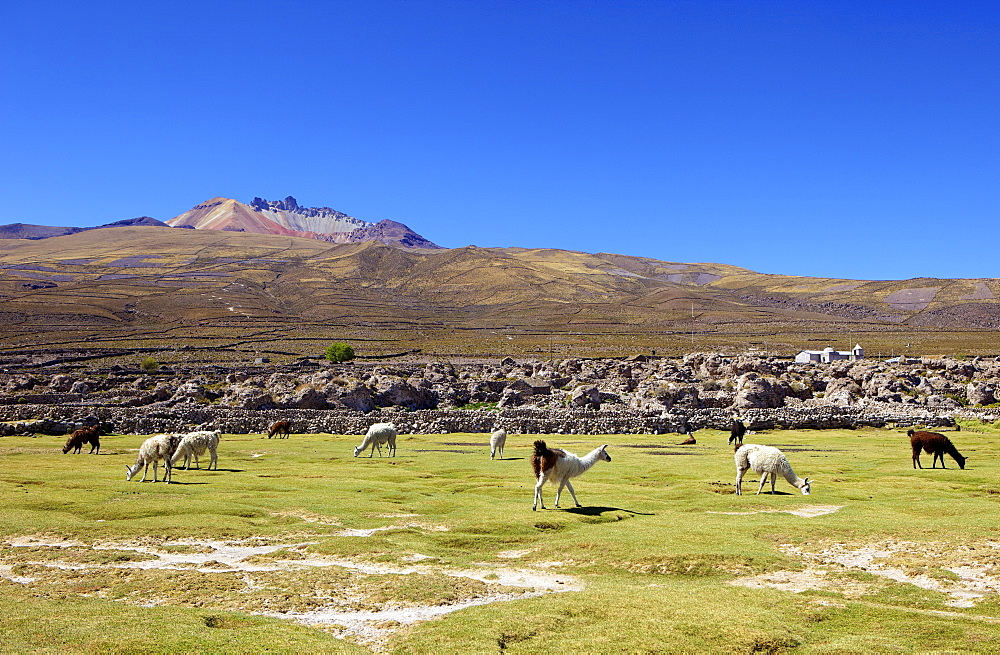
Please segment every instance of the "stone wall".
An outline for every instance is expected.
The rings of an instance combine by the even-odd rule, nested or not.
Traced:
[[[303,409],[251,410],[189,403],[158,409],[86,405],[45,405],[23,404],[0,406],[0,436],[32,433],[63,434],[95,419],[121,434],[147,434],[187,430],[200,426],[237,434],[265,433],[272,422],[281,419],[291,421],[296,433],[364,434],[370,425],[377,422],[394,422],[401,433],[437,434],[442,433],[487,433],[500,426],[513,434],[658,434],[680,432],[686,420],[694,428],[728,430],[732,415],[731,410],[715,408],[661,412],[609,407],[596,410],[552,409],[523,407],[494,410],[377,410],[367,413],[344,410],[311,410]],[[777,429],[817,429],[879,427],[944,427],[954,425],[953,413],[891,403],[875,403],[866,405],[744,409],[740,416],[750,430]],[[985,410],[989,421],[996,418],[997,411]],[[971,417],[973,410],[963,410],[962,415]]]

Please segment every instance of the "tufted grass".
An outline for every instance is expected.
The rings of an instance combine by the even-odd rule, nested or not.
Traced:
[[[990,594],[971,607],[953,607],[948,595],[852,568],[825,566],[825,586],[797,592],[730,585],[738,577],[809,573],[811,562],[788,551],[790,546],[814,553],[838,544],[855,549],[904,544],[886,562],[910,574],[951,582],[962,579],[949,567],[1000,562],[997,534],[1000,481],[995,434],[970,427],[949,435],[968,460],[967,469],[912,470],[906,434],[887,430],[778,431],[746,437],[784,449],[798,475],[816,480],[808,498],[779,478],[776,495],[755,496],[756,482],[745,480],[743,497],[733,495],[734,464],[723,432],[700,431],[695,446],[677,446],[680,435],[544,436],[549,443],[582,454],[606,442],[614,461],[600,463],[575,484],[583,508],[573,508],[567,492],[561,510],[531,511],[530,435],[510,435],[503,461],[489,461],[487,434],[400,435],[397,458],[351,457],[360,436],[294,435],[288,440],[265,440],[256,435],[223,435],[217,471],[175,471],[173,485],[125,482],[123,465],[132,463],[143,436],[105,436],[100,455],[62,455],[62,437],[0,438],[0,561],[13,575],[39,578],[30,585],[0,577],[0,642],[5,652],[246,651],[331,652],[364,650],[318,629],[259,614],[266,608],[303,608],[324,595],[374,609],[394,600],[407,604],[448,604],[482,591],[483,583],[442,575],[359,575],[334,567],[316,571],[260,574],[251,592],[238,576],[189,571],[122,572],[113,568],[81,573],[53,572],[42,565],[51,560],[95,566],[148,559],[126,544],[160,545],[177,540],[245,540],[286,545],[284,550],[253,559],[258,563],[322,556],[398,565],[415,554],[440,573],[483,565],[533,569],[577,577],[585,590],[467,608],[435,620],[400,627],[382,646],[404,652],[648,652],[653,651],[788,652],[989,651],[1000,636],[1000,600]],[[82,548],[11,548],[9,540],[23,536],[80,541]],[[783,511],[818,505],[842,507],[811,519]],[[342,530],[385,528],[367,536],[341,536]],[[546,506],[553,507],[555,488],[545,488]],[[169,544],[177,552],[199,547]]]

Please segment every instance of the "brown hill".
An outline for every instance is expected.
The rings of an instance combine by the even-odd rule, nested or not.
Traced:
[[[993,331],[999,327],[998,280],[950,280],[862,281],[768,275],[721,264],[674,263],[621,255],[518,248],[405,249],[374,242],[335,244],[309,239],[213,230],[181,230],[152,227],[123,227],[98,234],[89,231],[37,241],[6,241],[0,247],[0,353],[63,344],[139,347],[153,343],[206,349],[204,356],[221,357],[232,348],[315,356],[332,340],[349,340],[360,354],[392,353],[411,349],[472,355],[529,353],[610,355],[755,348],[788,355],[802,348],[847,347],[860,340],[869,354],[897,352],[908,343],[913,353],[993,352]]]

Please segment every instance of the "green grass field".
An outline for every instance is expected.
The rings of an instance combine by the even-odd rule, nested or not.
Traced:
[[[744,497],[735,496],[733,456],[722,432],[700,431],[694,446],[676,446],[681,435],[542,436],[550,443],[581,455],[606,442],[613,461],[600,463],[575,483],[582,509],[565,492],[561,509],[553,509],[555,487],[545,488],[546,511],[532,512],[531,444],[536,436],[510,435],[503,461],[489,461],[487,434],[400,435],[397,458],[351,457],[360,436],[294,435],[286,440],[266,440],[257,435],[223,435],[218,471],[174,470],[174,484],[126,482],[124,465],[133,463],[143,436],[104,436],[101,455],[62,455],[62,437],[0,438],[0,651],[7,652],[522,652],[997,652],[1000,648],[1000,519],[1000,475],[995,433],[970,427],[949,435],[968,460],[967,469],[913,470],[906,435],[892,431],[781,431],[748,436],[747,441],[780,446],[800,476],[814,479],[812,495],[804,497],[780,478],[776,495],[756,495],[756,475],[744,482]]]

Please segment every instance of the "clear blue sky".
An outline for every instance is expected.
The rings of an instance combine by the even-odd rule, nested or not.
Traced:
[[[441,246],[520,246],[621,253],[679,262],[721,262],[764,272],[851,278],[1000,277],[995,252],[1000,230],[1000,1],[966,1],[548,0],[188,1],[34,1],[0,3],[0,222],[89,226],[148,214],[164,221],[215,195],[239,199],[295,197],[304,206],[329,206],[365,220],[397,219]]]

